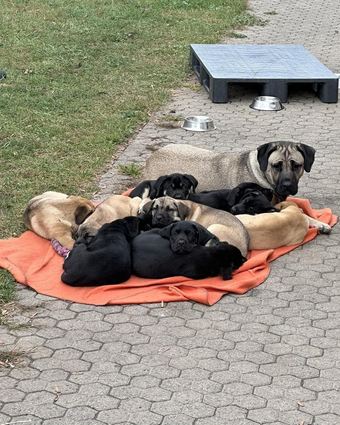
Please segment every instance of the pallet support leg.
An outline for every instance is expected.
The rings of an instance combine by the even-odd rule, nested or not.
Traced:
[[[209,98],[215,103],[227,103],[229,99],[228,96],[228,85],[227,81],[223,80],[214,79],[210,78],[209,91]]]
[[[282,103],[283,103],[287,102],[288,94],[288,85],[286,82],[276,81],[269,81],[263,85],[262,91],[262,95],[267,96],[271,96],[278,97]]]
[[[338,99],[338,88],[339,80],[337,79],[333,79],[335,80],[330,80],[322,83],[318,83],[317,90],[317,94],[320,100],[325,103],[337,103]]]
[[[201,74],[202,70],[202,67],[198,59],[193,51],[191,49],[191,66],[195,74],[199,80],[202,85],[203,83]]]

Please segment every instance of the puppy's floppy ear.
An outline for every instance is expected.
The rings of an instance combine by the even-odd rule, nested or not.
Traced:
[[[138,215],[146,215],[150,213],[154,204],[154,200],[151,200],[143,205],[138,212]]]
[[[174,226],[174,224],[171,224],[161,229],[159,233],[160,236],[166,239],[170,239],[172,229]]]
[[[188,215],[190,211],[190,208],[182,202],[176,202],[176,204],[175,204],[177,208],[178,213],[180,218],[180,220],[185,220],[185,219]]]
[[[303,155],[304,159],[304,168],[306,172],[310,172],[312,166],[314,162],[315,156],[315,149],[312,147],[301,143],[297,145],[297,150]]]
[[[242,196],[243,196],[244,192],[240,187],[236,187],[236,188],[230,190],[227,196],[227,200],[230,206],[232,206],[238,203]]]
[[[257,159],[260,166],[261,171],[265,172],[267,168],[268,164],[268,160],[271,153],[276,150],[276,145],[275,145],[271,142],[258,146],[257,151]]]
[[[94,211],[94,208],[90,208],[89,206],[85,205],[80,205],[76,208],[75,213],[75,222],[78,226],[79,225],[84,222],[87,217],[91,215]]]
[[[125,226],[126,226],[129,237],[133,238],[137,236],[140,233],[142,221],[139,217],[131,216],[124,218],[125,222]]]
[[[214,235],[205,228],[196,224],[194,224],[194,226],[198,234],[198,245],[204,246],[205,245],[212,239],[216,239],[216,236]]]
[[[272,201],[274,193],[271,189],[263,188],[261,188],[261,191],[269,201]]]
[[[151,190],[153,182],[150,180],[145,180],[140,183],[130,192],[129,197],[133,198],[134,197],[140,197],[143,199],[147,197],[149,197],[152,199],[150,195],[151,195]]]
[[[192,192],[195,193],[195,190],[198,184],[198,183],[197,179],[193,176],[188,174],[184,174],[183,176],[190,181],[190,182],[192,186]]]
[[[163,192],[164,188],[164,184],[165,182],[169,177],[169,175],[166,175],[162,176],[157,179],[152,186],[152,188],[150,194],[150,198],[154,199],[155,198],[164,196]]]

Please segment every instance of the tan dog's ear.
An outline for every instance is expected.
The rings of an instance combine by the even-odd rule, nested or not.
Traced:
[[[94,208],[92,208],[88,205],[80,205],[76,208],[75,215],[75,222],[78,226],[79,225],[84,222],[87,217],[91,215],[94,211]]]
[[[301,143],[297,145],[297,150],[303,155],[304,159],[304,168],[306,172],[310,172],[312,166],[314,162],[315,154],[316,150],[312,147]]]
[[[272,152],[276,150],[276,146],[274,143],[270,142],[257,147],[257,158],[261,171],[264,172],[267,170],[268,164],[268,159]]]
[[[176,205],[179,216],[181,220],[185,220],[185,218],[189,215],[190,209],[189,207],[182,202],[177,202]]]

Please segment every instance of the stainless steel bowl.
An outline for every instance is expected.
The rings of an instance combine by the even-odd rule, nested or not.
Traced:
[[[271,96],[259,96],[254,99],[250,106],[251,108],[256,110],[271,111],[278,111],[283,109],[283,107],[279,98]]]
[[[185,119],[182,126],[183,129],[192,131],[196,131],[200,132],[207,131],[215,129],[215,127],[212,119],[207,116],[193,116],[185,118]]]

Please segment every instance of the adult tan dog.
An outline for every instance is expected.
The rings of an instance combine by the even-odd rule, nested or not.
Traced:
[[[24,223],[27,228],[46,239],[56,239],[64,246],[70,249],[74,246],[74,241],[72,235],[76,230],[79,224],[83,222],[95,209],[94,204],[89,200],[85,198],[77,196],[69,196],[66,194],[52,191],[48,191],[31,199],[28,204],[24,212]]]
[[[331,227],[324,223],[308,216],[294,203],[285,201],[274,206],[281,211],[254,215],[237,215],[236,217],[243,223],[249,234],[250,238],[249,249],[273,249],[283,246],[287,246],[301,243],[304,239],[307,233],[309,227],[313,227],[317,228],[319,232],[327,234],[331,232]]]
[[[255,150],[239,153],[218,153],[184,144],[170,144],[153,153],[146,163],[144,174],[145,179],[155,179],[162,175],[176,172],[191,174],[199,181],[198,190],[231,189],[244,182],[254,182],[265,188],[273,189],[278,201],[284,201],[288,195],[295,195],[298,190],[298,183],[304,171],[309,172],[314,161],[315,150],[310,146],[300,143],[278,141],[261,145]]]
[[[142,199],[138,197],[131,198],[123,195],[112,195],[97,206],[93,214],[86,219],[79,227],[77,231],[76,237],[83,237],[85,238],[95,236],[98,231],[103,224],[109,223],[117,219],[121,219],[130,216],[137,216],[138,209],[141,203]]]
[[[230,213],[186,200],[176,200],[170,197],[164,196],[145,203],[140,207],[140,214],[144,214],[146,219],[150,219],[152,227],[164,227],[174,222],[182,220],[189,220],[199,223],[216,236],[221,241],[226,241],[230,244],[236,246],[244,257],[247,255],[249,239],[249,236],[243,224],[234,216]]]

